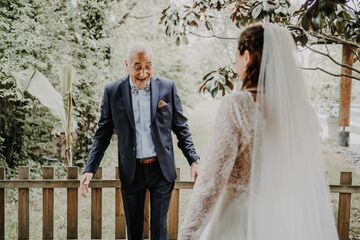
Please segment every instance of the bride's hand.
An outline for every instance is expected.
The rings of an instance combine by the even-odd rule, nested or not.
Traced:
[[[194,161],[191,165],[190,169],[191,181],[196,181],[196,179],[198,175],[198,167],[199,163],[195,162]]]

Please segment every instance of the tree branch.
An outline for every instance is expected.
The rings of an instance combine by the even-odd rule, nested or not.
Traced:
[[[125,24],[125,23],[127,19],[130,15],[134,8],[137,4],[137,0],[136,2],[133,2],[128,9],[128,12],[125,14],[123,16],[118,23],[118,25],[122,25]]]
[[[323,56],[324,56],[328,57],[331,61],[340,66],[351,70],[360,74],[360,71],[358,70],[357,69],[345,64],[343,64],[335,60],[329,53],[328,48],[327,50],[328,52],[328,54],[326,54],[320,51],[318,51],[310,47],[307,46],[305,47],[312,51]],[[326,47],[327,48],[327,45]]]
[[[328,71],[318,67],[314,68],[311,68],[301,67],[301,69],[306,70],[319,70],[330,75],[337,77],[344,77],[342,76],[358,80],[359,81],[360,81],[360,77],[356,77],[351,75],[343,74],[338,74],[332,73]]]
[[[291,29],[297,30],[301,32],[305,32],[309,34],[318,39],[322,39],[323,41],[323,43],[335,43],[348,45],[356,48],[360,48],[360,45],[354,42],[349,41],[336,37],[327,35],[323,33],[319,33],[307,31],[304,29],[295,25],[290,25],[290,24],[286,26]]]
[[[351,47],[351,51],[352,51],[354,55],[353,64],[357,62],[359,59],[360,61],[360,57],[356,51],[352,48]]]
[[[128,15],[128,18],[141,19],[149,18],[153,16],[153,15],[140,16],[130,15],[132,14]]]
[[[322,33],[308,32],[312,35],[317,38],[321,38],[331,42],[339,43],[351,46],[351,47],[360,48],[360,45],[356,43],[345,40],[337,37],[331,36],[325,35],[327,34]]]
[[[189,32],[189,33],[198,37],[207,38],[216,38],[224,40],[238,40],[238,38],[232,37],[225,37],[219,36],[214,33],[211,35],[203,35],[190,31]]]

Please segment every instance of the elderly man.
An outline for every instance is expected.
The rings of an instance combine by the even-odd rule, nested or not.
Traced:
[[[94,136],[87,164],[80,182],[80,191],[82,196],[86,196],[89,182],[95,174],[106,149],[110,142],[114,129],[118,136],[118,156],[119,172],[122,189],[123,203],[125,212],[128,236],[128,240],[138,240],[143,239],[144,205],[146,189],[150,191],[151,217],[151,240],[162,240],[167,239],[167,213],[176,175],[171,130],[175,133],[178,140],[178,145],[190,165],[191,176],[194,181],[197,173],[198,156],[193,145],[186,118],[182,112],[182,105],[175,86],[174,82],[157,77],[153,77],[153,51],[146,43],[137,43],[130,46],[125,63],[129,75],[122,79],[108,84],[105,89],[101,107],[101,114],[96,132]]]

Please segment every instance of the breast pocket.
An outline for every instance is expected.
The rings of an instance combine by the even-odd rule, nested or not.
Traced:
[[[167,105],[157,109],[156,117],[159,123],[160,123],[166,126],[171,126],[172,116],[172,108],[170,104],[167,104]]]

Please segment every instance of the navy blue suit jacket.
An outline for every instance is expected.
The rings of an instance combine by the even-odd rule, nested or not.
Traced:
[[[98,127],[93,138],[93,141],[86,166],[84,172],[91,172],[95,174],[99,166],[105,151],[109,144],[115,128],[118,138],[118,158],[119,172],[121,183],[128,187],[132,182],[134,178],[136,165],[136,133],[135,129],[129,80],[129,76],[119,80],[115,81],[105,86],[101,107],[101,115],[99,120]],[[151,103],[151,133],[161,170],[167,181],[172,182],[176,179],[176,173],[171,131],[174,132],[178,140],[178,146],[190,164],[198,159],[189,130],[186,117],[182,114],[182,104],[177,92],[174,82],[156,77],[150,79]],[[159,108],[158,104],[160,100],[167,102],[166,106]]]

